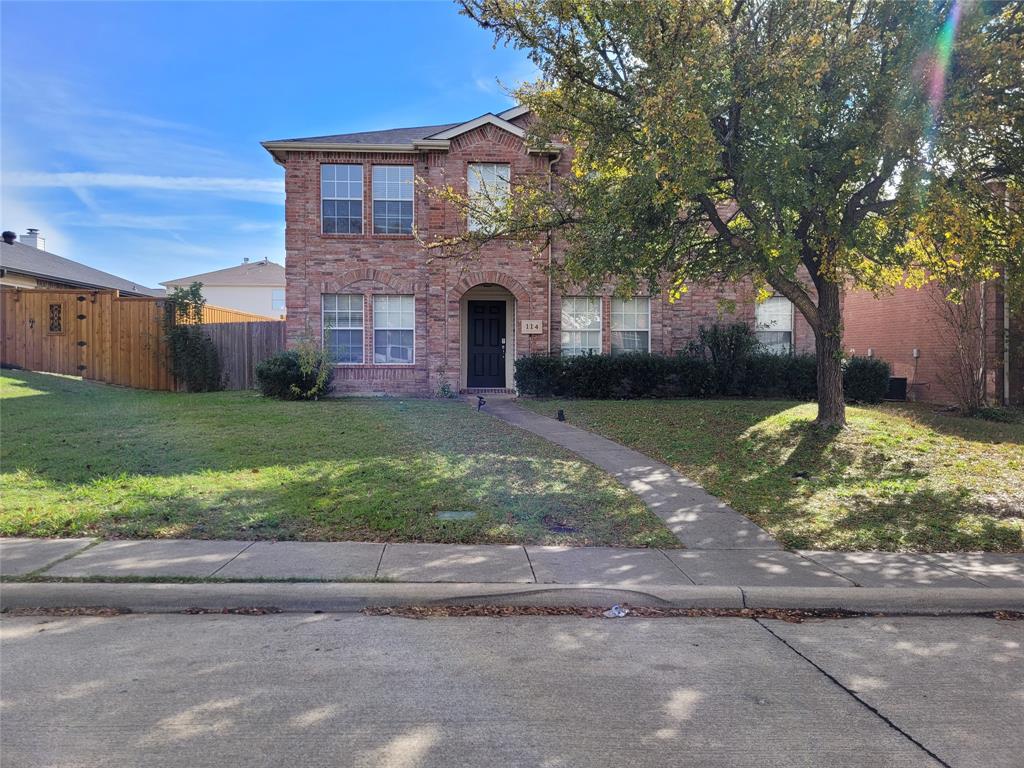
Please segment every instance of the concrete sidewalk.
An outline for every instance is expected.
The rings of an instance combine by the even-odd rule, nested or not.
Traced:
[[[779,550],[680,550],[502,545],[398,544],[355,542],[328,542],[181,540],[117,540],[0,538],[0,574],[7,578],[154,579],[190,578],[235,581],[381,581],[415,583],[597,585],[629,589],[649,587],[707,587],[977,589],[1024,588],[1024,556],[977,553],[916,554],[877,552],[794,552]]]
[[[593,433],[521,408],[509,399],[496,398],[485,406],[485,412],[569,450],[611,474],[623,485],[642,499],[688,549],[729,550],[782,550],[781,546],[770,534],[689,479],[670,467],[632,449]]]

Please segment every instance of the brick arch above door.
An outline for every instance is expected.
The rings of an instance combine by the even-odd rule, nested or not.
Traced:
[[[451,298],[456,301],[460,300],[465,293],[472,288],[482,284],[493,284],[501,286],[510,292],[515,298],[521,310],[528,312],[531,306],[531,299],[530,295],[524,286],[512,277],[502,272],[489,270],[471,273],[465,276],[455,285]]]

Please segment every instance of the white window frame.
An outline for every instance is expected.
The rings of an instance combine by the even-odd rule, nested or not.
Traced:
[[[781,355],[792,355],[795,349],[795,321],[794,306],[790,300],[783,296],[777,294],[770,297],[763,302],[758,302],[755,307],[755,318],[754,329],[760,345],[768,350]],[[757,314],[771,301],[784,301],[788,306],[788,323],[789,327],[785,329],[773,328],[771,322],[761,323]],[[789,338],[788,349],[784,351],[780,349],[772,349],[773,345],[765,344],[760,337],[761,332],[789,332]]]
[[[373,302],[373,332],[372,343],[373,365],[378,366],[414,366],[416,362],[415,348],[416,344],[416,303],[414,294],[374,294],[372,298]],[[410,345],[411,359],[407,361],[378,362],[376,351],[377,348],[376,337],[377,331],[412,331],[412,341]],[[377,303],[379,299],[391,299],[394,298],[409,298],[412,302],[412,309],[411,326],[390,326],[382,327],[378,326],[378,319],[381,313],[378,312]],[[387,314],[392,314],[393,310],[386,310]]]
[[[371,229],[373,235],[406,236],[412,236],[415,230],[415,166],[408,164],[376,164],[371,167]],[[407,202],[411,203],[412,214],[410,220],[410,228],[408,232],[377,232],[377,219],[374,208],[377,201],[384,202]],[[378,198],[377,191],[377,170],[384,171],[385,178],[382,183],[386,191],[386,187],[391,184],[404,186],[405,182],[400,181],[389,181],[386,177],[389,169],[407,169],[411,174],[411,179],[409,183],[409,199],[401,197],[395,198],[383,196]]]
[[[328,330],[335,330],[360,331],[360,361],[331,361],[334,366],[360,366],[365,364],[366,354],[365,312],[366,308],[363,293],[343,293],[339,294],[322,294],[321,299],[321,307],[322,317],[321,321],[322,333],[322,346],[325,350],[329,350],[327,335]],[[334,309],[329,311],[326,307],[326,300],[328,296],[339,298],[344,297],[351,303],[353,299],[359,300],[359,326],[341,326],[328,328],[326,322],[327,312],[352,312],[351,306],[346,310]]]
[[[651,299],[647,296],[634,296],[627,299],[616,297],[611,298],[610,330],[611,354],[625,354],[638,352],[642,350],[616,350],[614,346],[615,332],[630,332],[637,333],[642,332],[647,334],[647,343],[645,352],[649,354],[651,350]],[[629,301],[636,301],[641,300],[646,301],[646,327],[616,327],[616,315],[623,317],[627,315],[634,317],[642,316],[642,313],[630,312],[616,312],[615,308],[616,302]]]
[[[271,311],[284,311],[286,308],[286,296],[285,289],[281,288],[282,289],[272,289],[271,298]],[[278,294],[280,294],[280,298],[278,298]]]
[[[321,224],[321,234],[330,235],[355,236],[364,236],[366,232],[365,189],[365,170],[363,165],[359,163],[322,163],[320,167],[319,188],[319,213]],[[329,200],[350,202],[358,200],[360,204],[360,227],[359,232],[326,232],[325,225],[326,218],[324,214],[324,202]],[[360,197],[352,197],[324,196],[324,186],[323,169],[329,167],[340,167],[359,168]],[[351,184],[351,178],[347,183]]]
[[[472,204],[475,198],[489,199],[493,202],[500,199],[505,200],[511,193],[511,164],[507,163],[483,162],[468,162],[467,167],[467,196]],[[487,182],[484,174],[489,171],[496,181],[502,179],[505,185],[504,190],[487,191]],[[482,231],[482,224],[474,220],[471,211],[467,215],[467,227],[470,232]],[[505,174],[501,175],[499,169],[503,169]]]
[[[561,323],[560,354],[564,357],[572,357],[588,354],[592,351],[596,354],[601,354],[603,350],[603,300],[601,296],[564,296],[561,303]],[[577,329],[571,327],[571,321],[567,323],[567,318],[576,314],[576,304],[580,301],[584,301],[596,303],[597,309],[597,328]],[[592,334],[597,333],[597,347],[566,346],[566,336],[573,334]],[[574,349],[579,351],[569,351]],[[567,311],[570,306],[571,310]]]

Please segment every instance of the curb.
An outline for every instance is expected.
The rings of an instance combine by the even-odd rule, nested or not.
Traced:
[[[702,608],[726,609],[765,608],[844,611],[901,615],[958,615],[1006,611],[1024,612],[1024,588],[796,588],[696,586],[631,588],[614,585],[532,585],[445,583],[84,583],[5,583],[0,592],[0,611],[35,608],[108,607],[139,613],[177,613],[191,608],[215,611],[238,608],[271,607],[284,612],[355,612],[374,606],[482,604],[499,606],[568,607],[606,607],[618,602],[638,606],[685,609]]]

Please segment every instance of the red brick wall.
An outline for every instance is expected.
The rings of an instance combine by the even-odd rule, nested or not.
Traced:
[[[891,364],[894,376],[907,377],[909,396],[913,399],[937,403],[954,404],[954,394],[943,382],[950,379],[950,333],[943,323],[935,302],[942,297],[941,289],[933,285],[918,290],[900,287],[891,293],[877,298],[867,291],[849,290],[845,296],[844,347],[849,354],[867,355],[869,350]],[[1002,285],[997,281],[986,285],[986,312],[987,390],[992,403],[1003,402],[1003,316]],[[1012,357],[1010,402],[1021,403],[1022,362],[1019,355]],[[1019,349],[1021,338],[1020,328],[1013,328],[1011,335],[1011,351]],[[915,359],[912,351],[919,350],[919,357]]]
[[[464,194],[469,162],[510,163],[513,183],[527,174],[547,174],[549,157],[527,154],[518,138],[492,126],[484,126],[453,139],[448,152],[405,153],[289,152],[286,161],[286,293],[288,338],[293,342],[305,335],[322,343],[321,294],[358,292],[364,296],[364,360],[372,361],[372,295],[380,293],[414,294],[416,298],[415,364],[407,366],[339,365],[335,377],[336,391],[412,395],[433,394],[443,380],[455,388],[461,380],[460,298],[470,287],[484,283],[500,284],[516,298],[516,324],[509,347],[519,355],[546,352],[560,347],[560,295],[554,288],[549,313],[547,256],[506,242],[489,243],[470,260],[430,259],[415,236],[372,235],[372,165],[377,164],[413,165],[416,177],[433,187],[449,184]],[[652,298],[652,351],[670,353],[682,350],[701,325],[737,318],[752,321],[754,312],[752,291],[742,286],[694,287],[674,304],[664,294]],[[363,163],[364,178],[364,234],[358,235],[320,233],[320,167],[321,163]],[[414,227],[428,237],[459,232],[466,226],[460,213],[417,184],[414,196]],[[800,317],[795,324],[795,341],[798,351],[813,351],[813,337]],[[604,345],[610,346],[610,286],[601,294],[605,295]],[[541,320],[543,333],[521,334],[522,320]],[[567,155],[558,160],[557,173],[568,173],[571,164]],[[553,257],[557,263],[561,255],[556,247]],[[728,311],[728,302],[734,302],[736,311]]]

